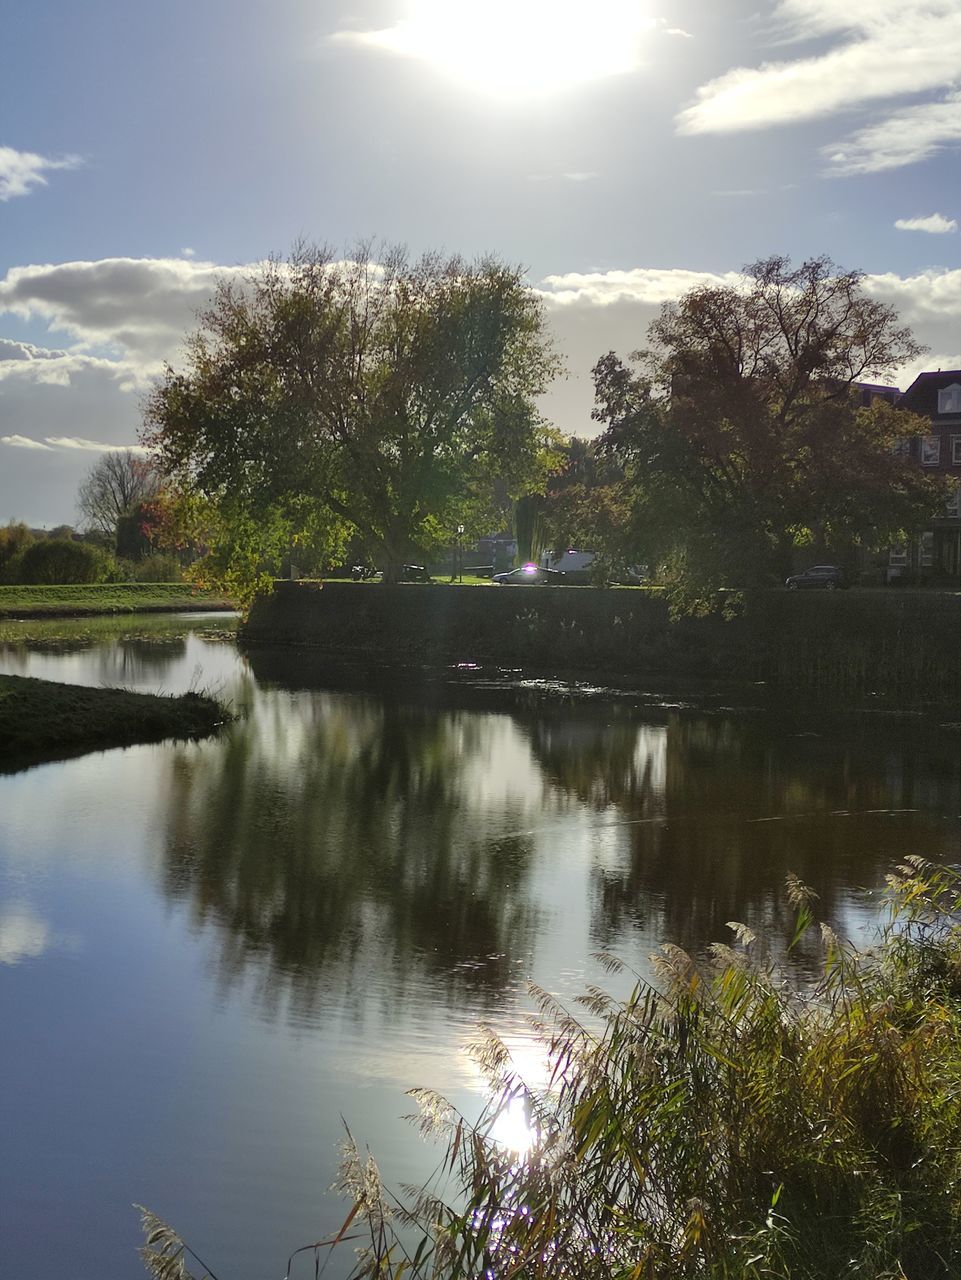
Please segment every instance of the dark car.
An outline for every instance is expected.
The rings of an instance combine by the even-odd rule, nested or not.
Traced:
[[[428,570],[425,566],[413,564],[403,564],[401,574],[401,580],[405,582],[430,582],[430,575]]]
[[[559,585],[564,583],[566,576],[563,572],[542,567],[535,564],[529,563],[511,571],[493,575],[492,581],[501,585]]]
[[[838,566],[828,565],[817,565],[809,568],[799,574],[793,575],[787,578],[785,584],[787,589],[792,590],[821,588],[826,590],[845,589],[850,585],[844,570]]]

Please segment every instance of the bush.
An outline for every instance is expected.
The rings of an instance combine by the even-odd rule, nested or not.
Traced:
[[[117,569],[111,557],[98,548],[87,544],[64,539],[47,539],[34,542],[23,551],[17,567],[17,581],[21,584],[56,585],[94,583],[113,580]]]
[[[350,1275],[381,1280],[508,1280],[838,1280],[947,1280],[961,1269],[961,874],[914,859],[889,881],[890,918],[877,950],[859,954],[825,927],[813,929],[810,892],[791,878],[788,891],[797,913],[792,948],[813,932],[824,954],[820,977],[814,988],[800,992],[763,953],[749,930],[734,924],[734,945],[714,947],[712,964],[699,965],[676,946],[661,949],[657,988],[641,980],[623,1003],[593,989],[582,999],[595,1024],[585,1028],[545,992],[533,990],[541,1013],[531,1023],[553,1069],[548,1087],[534,1090],[514,1074],[506,1048],[490,1033],[476,1052],[490,1082],[493,1101],[478,1124],[471,1123],[438,1097],[419,1091],[423,1126],[446,1139],[444,1170],[454,1174],[455,1202],[447,1204],[429,1187],[402,1208],[382,1189],[375,1165],[350,1146],[342,1182],[354,1205],[338,1237],[306,1248],[315,1255],[364,1229],[365,1246]],[[148,1270],[157,1277],[171,1275],[187,1247],[168,1227],[146,1214]],[[531,1148],[521,1156],[494,1139],[495,1126],[508,1105],[528,1117]]]
[[[133,581],[145,583],[172,583],[182,581],[183,576],[181,566],[178,560],[175,556],[167,554],[154,554],[146,557],[133,565]]]

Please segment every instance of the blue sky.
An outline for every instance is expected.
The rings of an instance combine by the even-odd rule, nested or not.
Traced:
[[[491,250],[527,268],[532,286],[541,289],[570,373],[545,400],[545,410],[564,431],[590,433],[590,366],[607,349],[636,349],[659,306],[707,274],[727,278],[749,260],[776,252],[798,259],[821,253],[866,272],[872,293],[894,304],[930,350],[922,367],[961,366],[961,182],[961,6],[950,0],[591,0],[347,0],[337,3],[170,0],[164,6],[50,2],[8,7],[0,60],[0,517],[50,525],[73,520],[76,486],[101,449],[136,443],[142,394],[165,358],[177,362],[180,342],[221,271],[236,271],[307,236],[343,249],[362,236],[472,254]],[[903,386],[916,370],[894,371]]]

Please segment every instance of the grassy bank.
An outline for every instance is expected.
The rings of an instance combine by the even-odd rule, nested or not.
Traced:
[[[110,689],[82,687],[17,676],[0,675],[0,766],[7,766],[37,757],[59,755],[170,738],[191,738],[208,735],[228,717],[224,707],[213,699],[190,693],[175,698]]]
[[[549,675],[583,674],[587,678],[717,680],[762,686],[775,696],[849,703],[884,701],[904,708],[928,705],[956,707],[961,697],[961,667],[956,658],[961,625],[961,593],[929,591],[759,592],[747,597],[738,615],[728,620],[718,616],[672,618],[667,600],[643,589],[495,587],[485,590],[450,585],[282,584],[270,596],[256,599],[240,637],[251,644],[306,644],[339,656],[367,658],[392,663],[468,663],[517,667]]]
[[[46,617],[62,617],[139,612],[224,609],[233,607],[223,596],[182,583],[119,583],[113,584],[38,586],[0,586],[0,618],[24,619]]]

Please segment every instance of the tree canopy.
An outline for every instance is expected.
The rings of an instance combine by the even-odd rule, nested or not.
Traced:
[[[119,449],[105,453],[93,464],[78,491],[77,506],[86,527],[114,539],[120,521],[139,503],[156,496],[160,487],[160,476],[153,459],[141,457],[135,450]]]
[[[676,304],[667,304],[649,330],[650,350],[634,354],[639,370],[610,352],[595,365],[596,419],[606,425],[601,445],[624,469],[631,486],[631,530],[659,557],[673,557],[683,574],[709,584],[750,585],[786,569],[794,545],[875,546],[922,523],[942,499],[938,485],[897,453],[898,439],[923,432],[925,422],[895,409],[882,398],[861,395],[862,383],[878,381],[921,351],[891,309],[867,296],[860,272],[841,272],[827,258],[812,259],[795,268],[779,256],[746,267],[743,286],[695,287]]]
[[[409,557],[446,541],[459,523],[469,535],[483,532],[507,501],[542,484],[553,435],[533,404],[557,369],[536,295],[525,286],[520,270],[488,257],[472,262],[431,253],[414,262],[400,249],[385,250],[376,262],[369,246],[361,246],[343,261],[321,248],[299,247],[287,262],[268,261],[243,284],[224,282],[187,344],[185,372],[168,369],[146,406],[145,437],[169,475],[216,506],[218,517],[248,551],[259,529],[282,527],[294,541],[308,525],[315,544],[325,528],[332,550],[345,532],[357,533],[391,580]]]

